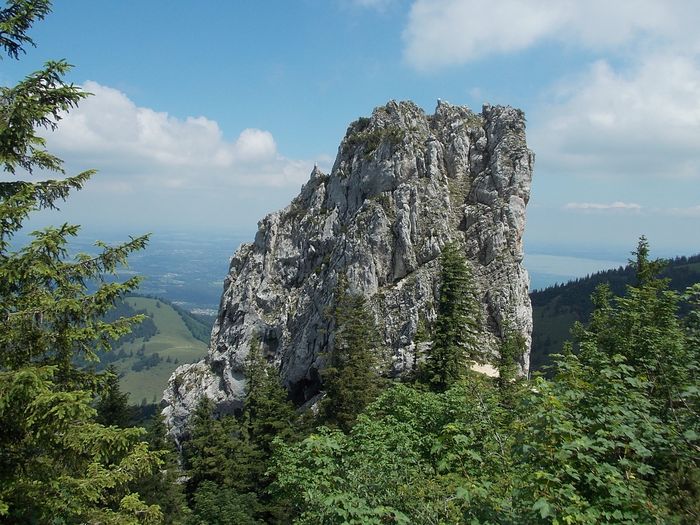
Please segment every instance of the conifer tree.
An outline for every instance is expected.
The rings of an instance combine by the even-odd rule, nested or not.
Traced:
[[[184,475],[179,463],[179,458],[173,440],[168,437],[163,414],[157,413],[152,419],[145,435],[145,439],[151,449],[161,451],[161,457],[162,463],[159,469],[135,481],[132,485],[132,491],[143,495],[144,502],[150,505],[158,505],[163,515],[163,522],[169,525],[180,525],[185,523],[189,516],[184,490],[184,485],[181,481]]]
[[[214,417],[212,400],[203,397],[192,417],[190,424],[190,436],[183,449],[183,455],[188,475],[187,490],[194,513],[193,517],[194,523],[227,523],[226,519],[215,508],[227,506],[225,499],[245,502],[246,506],[242,511],[251,519],[262,510],[256,492],[261,475],[264,474],[263,461],[259,450],[251,440],[244,425],[232,416]]]
[[[97,411],[96,421],[106,426],[114,426],[125,428],[129,426],[132,418],[132,413],[128,403],[129,394],[120,390],[119,379],[118,372],[114,366],[110,365],[103,375],[104,379],[104,385],[99,389],[101,390],[99,399],[95,407]]]
[[[625,296],[615,298],[607,285],[599,286],[592,298],[595,308],[587,327],[577,323],[572,332],[576,340],[582,348],[593,347],[610,357],[621,354],[629,366],[644,374],[655,396],[662,401],[666,411],[674,411],[675,405],[683,405],[681,386],[687,384],[692,370],[687,365],[698,361],[700,350],[687,343],[687,333],[678,316],[678,311],[681,295],[669,289],[669,280],[659,278],[658,274],[663,267],[663,261],[649,259],[649,246],[645,237],[640,237],[633,263],[637,271],[637,286],[628,286]]]
[[[455,243],[444,247],[441,258],[441,271],[437,315],[434,325],[433,341],[424,366],[424,377],[435,391],[444,391],[465,375],[472,361],[479,361],[482,357],[479,352],[477,336],[481,326],[480,309],[474,295],[472,279],[464,257],[460,252],[459,245]]]
[[[262,352],[261,345],[257,337],[251,341],[249,350],[245,363],[245,371],[247,382],[247,389],[244,401],[243,420],[248,426],[248,431],[251,438],[260,449],[265,456],[269,456],[273,439],[279,437],[286,441],[294,438],[297,415],[294,406],[288,399],[288,392],[281,384],[278,373],[267,361]]]
[[[352,294],[348,292],[347,278],[343,275],[339,277],[334,296],[335,303],[331,315],[334,326],[331,349],[327,355],[329,363],[322,373],[323,385],[326,395],[322,407],[326,420],[347,432],[352,426],[358,414],[379,394],[383,382],[378,372],[381,343],[375,320],[367,310],[365,297],[360,294]]]
[[[245,361],[247,388],[242,413],[237,417],[229,416],[215,417],[213,403],[204,397],[191,418],[190,435],[184,446],[183,453],[189,478],[188,487],[193,514],[192,523],[258,523],[262,516],[268,523],[286,523],[288,515],[283,502],[271,498],[266,490],[271,481],[267,472],[275,438],[290,443],[296,436],[296,422],[298,418],[277,373],[264,356],[258,339],[254,337]]]
[[[247,380],[247,388],[242,417],[239,424],[243,427],[250,441],[250,449],[256,453],[248,458],[249,474],[256,480],[255,487],[259,502],[264,510],[261,515],[267,523],[288,523],[289,512],[284,501],[269,494],[268,489],[273,480],[268,473],[274,447],[272,442],[279,440],[284,443],[296,442],[300,437],[300,422],[294,406],[288,399],[287,390],[282,386],[277,370],[269,363],[264,355],[258,337],[253,337],[245,363],[245,372]]]
[[[203,481],[211,481],[219,485],[223,485],[229,481],[228,473],[232,468],[231,463],[231,453],[234,447],[232,440],[221,423],[213,414],[214,404],[209,398],[203,397],[200,401],[190,419],[189,436],[183,447],[183,457],[188,473],[188,493],[192,495]]]
[[[76,106],[87,94],[62,79],[71,67],[64,61],[51,61],[13,87],[0,87],[0,165],[4,172],[18,177],[36,170],[55,173],[61,180],[0,182],[0,451],[0,520],[6,523],[157,523],[162,516],[157,506],[147,505],[129,486],[133,481],[158,467],[160,458],[140,440],[144,430],[106,427],[94,421],[93,397],[98,380],[94,373],[76,368],[76,358],[96,360],[96,349],[108,349],[112,340],[126,333],[138,317],[106,322],[101,318],[113,305],[115,300],[138,285],[138,278],[107,284],[100,278],[125,262],[128,254],[145,246],[148,237],[138,237],[116,247],[97,242],[100,254],[68,257],[68,239],[78,234],[79,226],[65,224],[35,232],[26,246],[16,249],[10,243],[32,212],[54,207],[73,190],[80,189],[94,172],[90,170],[68,177],[60,159],[48,152],[38,130],[56,128],[62,113]],[[26,45],[35,45],[27,33],[35,21],[43,19],[50,11],[49,0],[11,0],[0,11],[0,47],[12,58],[18,58]],[[86,283],[91,280],[102,283],[94,293],[88,293]]]

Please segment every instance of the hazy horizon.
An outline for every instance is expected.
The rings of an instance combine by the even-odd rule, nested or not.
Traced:
[[[223,284],[231,257],[241,244],[254,241],[255,232],[228,232],[159,230],[153,233],[149,244],[145,250],[133,254],[129,259],[129,267],[119,269],[118,275],[124,277],[139,274],[145,278],[137,293],[160,297],[180,304],[189,309],[199,309],[216,310],[223,288]],[[567,247],[540,245],[526,246],[524,264],[530,275],[531,291],[583,277],[601,271],[617,268],[626,264],[636,244],[636,239],[630,239],[630,245],[625,247],[590,250],[574,244]],[[113,244],[125,241],[131,235],[138,235],[146,232],[115,228],[105,231],[86,227],[70,245],[71,253],[94,250],[93,243],[98,240]],[[679,252],[659,250],[651,243],[652,257],[663,258],[694,255],[699,252]],[[24,229],[16,239],[17,246],[25,242],[30,229]]]
[[[265,3],[261,4],[170,1],[165,11],[158,3],[72,1],[54,4],[52,14],[30,31],[37,45],[17,60],[3,60],[0,85],[13,85],[47,60],[65,58],[76,66],[66,78],[94,94],[62,118],[56,132],[47,134],[49,150],[65,160],[69,174],[95,167],[100,173],[70,199],[59,219],[105,230],[119,225],[136,232],[168,229],[251,232],[265,214],[283,207],[295,196],[315,165],[328,172],[348,124],[390,100],[411,100],[431,114],[438,98],[479,111],[484,103],[511,105],[523,109],[527,118],[527,140],[536,157],[525,239],[527,246],[552,245],[556,253],[576,244],[585,252],[628,252],[643,233],[660,252],[687,252],[700,245],[700,95],[700,36],[692,23],[700,17],[700,4],[681,0],[615,4],[615,8],[599,2],[524,3],[507,0],[494,16],[489,4],[480,0],[345,0]],[[196,46],[181,35],[196,35]]]

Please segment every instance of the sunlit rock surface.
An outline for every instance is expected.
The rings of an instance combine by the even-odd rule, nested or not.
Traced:
[[[329,336],[329,323],[326,314],[339,273],[346,272],[351,291],[366,294],[391,354],[390,373],[399,374],[412,365],[415,336],[419,319],[434,320],[441,249],[449,242],[459,242],[470,265],[485,324],[482,343],[487,353],[496,353],[506,327],[521,332],[529,346],[532,328],[528,274],[522,265],[525,210],[529,199],[534,155],[526,147],[524,113],[511,107],[485,106],[479,115],[464,107],[439,102],[434,115],[427,115],[412,102],[391,102],[349,125],[330,175],[315,168],[298,196],[285,208],[262,219],[253,243],[242,245],[231,260],[207,358],[202,363],[180,366],[171,378],[164,399],[164,415],[175,437],[181,435],[187,418],[203,395],[212,398],[223,413],[239,408],[244,392],[243,364],[252,336],[260,336],[264,352],[278,365],[281,378],[299,404],[319,393],[319,375]],[[530,356],[524,355],[521,365],[526,372]]]

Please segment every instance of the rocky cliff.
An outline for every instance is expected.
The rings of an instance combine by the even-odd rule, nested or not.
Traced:
[[[351,290],[366,294],[392,356],[391,373],[399,374],[412,363],[413,341],[420,318],[434,319],[441,247],[451,242],[459,242],[470,264],[486,323],[481,343],[488,352],[496,352],[506,326],[521,332],[529,343],[532,329],[531,305],[528,295],[529,278],[522,264],[522,241],[534,156],[526,147],[524,113],[511,107],[485,106],[480,114],[439,101],[434,115],[427,115],[411,102],[391,102],[349,125],[330,175],[315,168],[298,196],[285,208],[262,219],[253,243],[242,245],[232,258],[206,360],[177,368],[164,395],[164,415],[176,436],[201,396],[213,398],[222,412],[239,408],[246,383],[241,369],[252,337],[258,334],[269,357],[278,365],[281,378],[298,403],[308,399],[320,390],[319,374],[329,337],[327,310],[339,272],[346,272]],[[522,370],[528,369],[529,354],[522,359]]]

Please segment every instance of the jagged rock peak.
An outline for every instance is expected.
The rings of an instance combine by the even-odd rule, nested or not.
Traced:
[[[534,156],[526,147],[524,113],[511,107],[485,105],[480,113],[439,100],[434,115],[427,115],[415,103],[392,101],[349,125],[329,175],[315,167],[300,193],[287,207],[260,220],[254,242],[242,245],[232,258],[206,360],[177,368],[164,395],[164,414],[175,436],[181,435],[188,416],[203,395],[212,398],[222,412],[239,408],[244,394],[243,364],[252,336],[260,336],[264,352],[278,365],[282,380],[299,403],[313,397],[320,388],[319,374],[330,333],[326,314],[339,273],[346,273],[351,291],[366,294],[393,357],[390,373],[399,374],[411,364],[419,319],[434,320],[441,249],[448,243],[458,242],[470,264],[485,323],[482,344],[488,352],[495,353],[507,327],[522,333],[529,345],[532,327],[531,307],[528,294],[529,278],[522,264],[525,208],[529,198]],[[530,355],[524,355],[521,365],[527,371]]]

